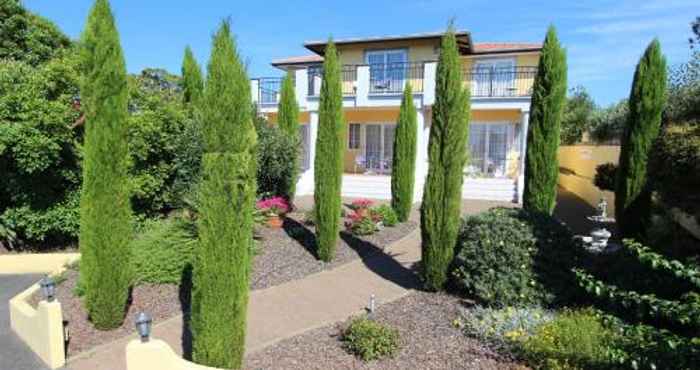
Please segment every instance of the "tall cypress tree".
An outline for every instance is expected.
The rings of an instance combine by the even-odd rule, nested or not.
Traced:
[[[292,73],[288,72],[282,83],[280,99],[278,106],[278,122],[279,126],[293,141],[299,150],[295,151],[295,156],[289,159],[293,163],[293,168],[285,185],[286,191],[285,197],[291,202],[294,198],[296,183],[300,169],[300,160],[301,152],[299,132],[299,108],[295,96],[294,81],[292,77]]]
[[[252,217],[256,187],[256,173],[255,154],[257,138],[252,119],[249,81],[233,41],[228,20],[224,21],[214,37],[211,57],[209,62],[207,80],[201,102],[204,145],[202,164],[203,176],[200,188],[200,213],[198,224],[200,242],[194,264],[192,309],[193,361],[204,365],[225,368],[241,368],[244,352],[245,334],[253,224]]]
[[[321,91],[320,91],[318,132],[314,162],[315,169],[314,182],[314,200],[318,257],[322,260],[328,262],[334,258],[339,230],[339,220],[341,209],[342,163],[343,145],[345,138],[345,127],[342,109],[342,91],[340,69],[336,47],[330,39],[325,52]]]
[[[531,101],[529,131],[527,135],[527,147],[525,163],[525,186],[523,196],[523,207],[534,212],[552,214],[556,203],[558,172],[558,151],[560,140],[560,130],[566,97],[567,81],[567,66],[565,50],[561,46],[557,37],[555,28],[550,25],[544,42],[534,83]]]
[[[453,26],[451,25],[443,37],[437,69],[435,102],[433,107],[428,149],[429,168],[425,184],[421,211],[422,259],[422,276],[427,289],[438,290],[443,287],[447,279],[448,267],[452,260],[460,223],[460,214],[463,179],[463,171],[467,158],[467,148],[470,108],[470,92],[463,86],[462,75],[462,65],[460,60]]]
[[[663,109],[666,101],[666,60],[662,53],[659,41],[655,39],[649,45],[637,65],[629,100],[629,113],[627,123],[623,134],[616,181],[615,202],[616,219],[621,232],[626,237],[643,237],[650,213],[651,196],[647,185],[648,181],[647,170],[649,153],[660,129]]]
[[[92,321],[98,329],[109,329],[119,327],[123,321],[130,282],[130,264],[131,212],[127,173],[128,152],[127,141],[127,77],[124,59],[114,19],[107,0],[96,0],[90,12],[82,38],[80,51],[81,63],[81,98],[86,111],[83,170],[83,181],[80,205],[80,216],[81,284],[85,291],[85,303]]]
[[[414,191],[417,136],[417,113],[413,101],[413,96],[410,83],[406,83],[406,85],[401,105],[394,139],[392,173],[391,183],[392,197],[392,207],[397,214],[399,220],[403,222],[407,220],[409,216],[413,201],[413,195]]]
[[[197,102],[201,96],[204,86],[202,72],[196,60],[190,47],[186,46],[182,67],[182,75],[183,97],[185,103]]]

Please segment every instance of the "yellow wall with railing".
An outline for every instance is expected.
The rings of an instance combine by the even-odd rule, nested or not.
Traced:
[[[470,73],[476,60],[483,59],[515,58],[516,67],[537,67],[539,60],[539,53],[526,53],[528,54],[492,55],[478,55],[462,56],[463,73]],[[531,89],[534,83],[535,71],[530,72],[522,72],[514,77],[515,88],[514,95],[519,96],[531,94]],[[471,89],[471,81],[468,76],[465,76],[465,82]]]

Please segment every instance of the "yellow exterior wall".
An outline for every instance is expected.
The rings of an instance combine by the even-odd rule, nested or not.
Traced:
[[[577,146],[563,146],[559,148],[558,156],[559,166],[565,171],[560,173],[558,182],[560,186],[572,192],[594,207],[596,206],[602,195],[608,203],[608,214],[614,214],[614,193],[607,191],[603,192],[594,185],[593,181],[596,171],[596,166],[606,163],[613,163],[617,164],[621,147],[614,146],[575,145]]]
[[[56,274],[62,272],[67,265],[77,261],[80,257],[80,253],[41,253],[29,254],[10,254],[0,256],[0,274],[30,274],[45,273]]]
[[[395,49],[408,49],[408,61],[413,62],[436,61],[438,56],[435,52],[435,48],[439,42],[434,40],[405,40],[401,41],[396,41],[377,43],[356,44],[348,45],[342,45],[338,46],[338,50],[341,64],[358,65],[366,64],[365,55],[365,51],[372,50]]]
[[[10,322],[11,328],[44,363],[51,369],[56,369],[65,366],[65,353],[63,331],[63,321],[61,305],[58,301],[48,302],[44,300],[39,303],[36,310],[28,304],[27,299],[40,289],[40,285],[36,284],[9,300]]]
[[[519,110],[471,110],[471,121],[478,121],[481,123],[486,123],[489,121],[503,121],[520,123],[521,119],[521,114]]]
[[[126,347],[126,360],[127,370],[151,370],[155,369],[180,370],[216,370],[216,368],[199,365],[185,360],[175,353],[169,345],[162,340],[152,339],[147,342],[143,343],[138,340],[133,340],[128,343]]]
[[[517,67],[537,67],[539,60],[539,53],[529,53],[525,54],[512,54],[500,55],[496,54],[490,55],[486,55],[466,56],[462,57],[463,71],[467,72],[472,70],[475,60],[484,59],[515,58]],[[535,73],[529,73],[525,74],[521,74],[515,78],[515,95],[527,95],[533,86]],[[469,80],[464,82],[469,83]]]
[[[263,113],[266,118],[269,122],[273,124],[277,124],[278,114],[277,112],[266,112],[268,113]],[[310,119],[309,116],[310,116],[309,112],[300,112],[299,115],[299,123],[302,124],[308,124]]]

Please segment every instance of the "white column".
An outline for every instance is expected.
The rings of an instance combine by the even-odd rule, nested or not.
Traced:
[[[435,84],[436,76],[437,62],[426,62],[424,65],[424,72],[423,95],[423,105],[433,105],[435,100]]]
[[[518,194],[518,203],[522,205],[524,189],[525,181],[525,159],[527,151],[527,138],[529,127],[529,111],[521,111],[521,132],[520,159],[519,163],[520,167],[517,190]]]
[[[309,160],[310,158],[309,168],[301,175],[297,185],[297,191],[299,195],[303,195],[312,194],[314,189],[314,166],[316,150],[316,144],[318,128],[318,112],[309,112]]]
[[[427,152],[430,129],[429,125],[430,119],[428,111],[425,109],[420,109],[417,113],[417,138],[416,143],[417,147],[416,160],[416,165],[414,195],[413,203],[421,201],[426,177],[428,172],[428,150]]]
[[[259,92],[259,80],[257,79],[252,79],[250,80],[251,86],[251,95],[253,103],[258,103],[259,97],[258,90]]]
[[[302,110],[307,107],[308,85],[308,68],[303,68],[295,71],[295,93],[298,105]]]
[[[356,106],[367,106],[369,99],[370,75],[370,70],[368,65],[358,65],[357,68],[356,95]]]

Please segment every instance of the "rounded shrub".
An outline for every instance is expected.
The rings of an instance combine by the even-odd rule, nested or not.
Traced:
[[[365,317],[353,319],[347,328],[343,333],[342,339],[348,351],[358,356],[365,361],[370,361],[382,358],[388,356],[392,356],[399,350],[399,334],[398,330],[387,325],[376,322]]]
[[[381,221],[384,226],[392,227],[396,225],[399,221],[398,215],[394,209],[388,205],[384,204],[379,206],[372,209],[372,213],[373,212],[380,216]]]
[[[596,166],[596,173],[593,180],[594,185],[601,190],[614,191],[616,178],[617,166],[613,163],[606,163]]]
[[[551,216],[544,214],[537,214],[518,209],[495,208],[478,215],[467,217],[463,221],[453,266],[453,278],[458,289],[486,305],[495,306],[527,306],[535,304],[548,304],[560,301],[567,301],[571,292],[570,286],[574,286],[573,274],[570,270],[577,262],[577,251],[573,244],[573,238],[569,230]]]

